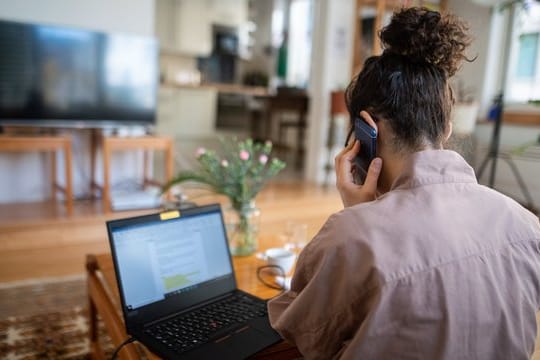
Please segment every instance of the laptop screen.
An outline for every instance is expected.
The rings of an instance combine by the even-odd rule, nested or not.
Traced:
[[[127,310],[133,310],[158,301],[196,290],[200,286],[232,276],[233,271],[227,245],[227,240],[219,207],[212,211],[187,214],[163,222],[159,216],[145,217],[148,221],[128,222],[124,225],[118,224],[110,227],[111,243],[114,247],[117,269]]]

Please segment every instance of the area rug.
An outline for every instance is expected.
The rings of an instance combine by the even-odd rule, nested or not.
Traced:
[[[7,284],[0,284],[0,359],[26,360],[35,359],[68,359],[75,360],[90,359],[87,312],[86,284],[83,276],[65,278],[43,279]],[[99,334],[99,340],[101,345],[110,357],[114,348],[100,321]]]

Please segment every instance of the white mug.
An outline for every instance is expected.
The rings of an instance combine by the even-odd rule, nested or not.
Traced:
[[[290,272],[294,264],[296,259],[296,255],[293,251],[283,248],[271,248],[264,251],[261,255],[261,259],[265,260],[268,265],[275,265],[281,267],[286,276]],[[269,271],[274,274],[279,275],[283,275],[280,270],[276,269],[270,269]]]

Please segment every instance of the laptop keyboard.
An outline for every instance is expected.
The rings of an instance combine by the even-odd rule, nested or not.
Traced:
[[[219,339],[227,335],[237,329],[241,329],[248,320],[268,315],[265,302],[256,300],[243,294],[236,294],[193,311],[154,325],[145,330],[146,333],[156,339],[170,349],[177,352],[184,352],[209,341]]]

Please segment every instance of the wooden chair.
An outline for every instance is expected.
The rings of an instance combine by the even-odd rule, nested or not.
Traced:
[[[173,142],[171,138],[160,136],[143,136],[141,137],[103,137],[102,141],[103,157],[103,186],[92,184],[93,187],[97,187],[102,189],[102,198],[104,211],[109,212],[112,210],[111,205],[111,192],[110,179],[111,157],[112,153],[116,151],[144,150],[144,161],[143,170],[144,168],[143,182],[144,186],[151,185],[161,186],[163,184],[147,177],[147,170],[149,162],[149,151],[160,150],[165,152],[165,181],[172,179],[173,173]],[[94,175],[95,171],[92,171],[92,180]]]
[[[305,151],[305,132],[307,128],[307,115],[309,103],[309,98],[304,89],[279,89],[276,95],[268,98],[266,111],[270,123],[276,116],[278,120],[278,136],[276,145],[277,149],[286,150],[295,149],[295,166],[298,170],[303,166],[303,162]],[[296,140],[294,145],[287,144],[286,134],[289,129],[296,129]]]

